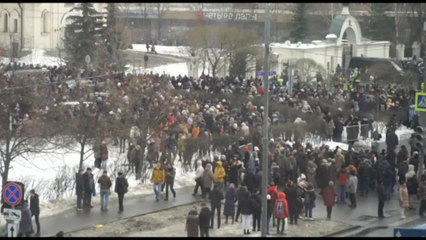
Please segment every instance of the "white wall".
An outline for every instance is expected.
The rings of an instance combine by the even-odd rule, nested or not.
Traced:
[[[61,36],[62,32],[61,29],[63,16],[74,6],[69,3],[22,3],[24,10],[23,30],[24,34],[24,44],[23,48],[28,50],[36,48],[49,50],[50,49],[56,49],[58,45],[61,45]],[[20,43],[21,26],[20,9],[17,3],[0,3],[0,47],[9,48],[10,44],[10,33],[15,36],[16,41]],[[9,17],[8,32],[4,32],[4,13],[8,13]],[[95,3],[94,6],[97,11],[104,11],[105,3]],[[13,33],[13,19],[18,18],[18,33]],[[43,21],[42,17],[43,13],[47,13],[46,16],[47,23],[45,31],[43,33]]]

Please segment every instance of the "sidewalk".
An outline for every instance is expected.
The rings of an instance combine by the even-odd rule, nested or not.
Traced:
[[[45,218],[41,218],[41,236],[53,236],[59,231],[72,232],[84,229],[99,224],[105,224],[122,219],[165,210],[174,207],[191,203],[203,200],[199,197],[195,198],[192,196],[193,186],[175,190],[178,194],[176,199],[171,198],[167,201],[160,200],[159,202],[155,202],[154,194],[132,197],[124,200],[124,213],[118,214],[118,204],[115,198],[111,200],[108,212],[100,212],[100,205],[96,205],[91,210],[78,212],[74,209],[68,210],[63,213],[51,216]],[[389,225],[400,220],[400,216],[399,205],[396,191],[392,196],[391,200],[385,203],[384,211],[386,219],[377,219],[377,209],[378,201],[376,192],[371,192],[367,198],[363,197],[357,196],[357,208],[352,209],[346,204],[341,204],[334,206],[332,214],[332,220],[354,226],[367,227]],[[316,206],[313,210],[313,216],[317,221],[326,219],[326,210],[321,195],[317,195]],[[407,216],[407,218],[415,216],[418,211],[411,211]]]
[[[155,201],[154,193],[142,196],[137,196],[130,198],[124,198],[124,209],[123,213],[118,214],[118,202],[115,198],[110,200],[109,207],[109,211],[105,212],[101,212],[100,205],[96,205],[90,210],[77,211],[76,209],[67,210],[65,212],[40,219],[41,231],[41,235],[46,237],[53,236],[59,231],[70,232],[80,230],[98,224],[104,224],[122,219],[163,210],[173,207],[190,203],[201,200],[201,198],[194,198],[192,195],[193,187],[185,187],[180,189],[176,189],[176,199],[171,198],[167,201],[161,200],[158,202]],[[33,219],[33,227],[36,228],[35,223]]]

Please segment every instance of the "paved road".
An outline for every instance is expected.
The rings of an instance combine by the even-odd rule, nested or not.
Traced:
[[[99,224],[104,224],[122,219],[141,215],[166,209],[172,207],[187,204],[196,201],[201,200],[201,198],[196,198],[192,196],[193,187],[187,187],[180,189],[176,189],[177,195],[176,199],[170,198],[169,196],[169,201],[162,201],[156,202],[153,194],[142,196],[138,196],[126,199],[124,199],[124,212],[120,214],[118,212],[118,203],[116,198],[110,200],[109,212],[100,212],[100,205],[96,205],[90,210],[78,212],[74,209],[68,210],[62,213],[43,218],[40,219],[41,229],[41,236],[50,236],[55,235],[58,231],[71,232]],[[35,227],[35,223],[33,221],[33,227]]]
[[[74,209],[68,210],[63,213],[43,218],[41,218],[42,236],[52,236],[61,230],[65,232],[71,232],[83,229],[98,224],[104,224],[116,221],[122,219],[163,210],[168,208],[186,204],[201,200],[199,197],[195,198],[191,195],[193,187],[186,187],[181,189],[177,189],[177,198],[166,201],[155,202],[153,194],[125,199],[125,209],[123,213],[118,214],[118,205],[115,198],[111,200],[108,212],[101,212],[98,205],[89,211],[78,212]],[[377,195],[373,192],[367,197],[363,197],[357,196],[358,207],[354,209],[349,208],[347,204],[336,205],[333,209],[332,220],[338,221],[360,227],[355,230],[339,234],[333,236],[370,236],[376,232],[382,236],[392,236],[393,230],[393,226],[398,226],[417,219],[417,211],[411,211],[406,220],[401,221],[400,218],[399,204],[397,198],[397,193],[394,193],[392,200],[385,203],[385,211],[386,219],[377,219]],[[325,219],[326,215],[326,210],[321,196],[319,194],[313,212],[314,219]]]

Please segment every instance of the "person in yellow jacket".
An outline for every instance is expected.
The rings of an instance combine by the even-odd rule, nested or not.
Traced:
[[[214,179],[216,186],[217,184],[219,188],[222,192],[224,188],[224,183],[225,177],[226,175],[225,170],[222,164],[222,161],[218,160],[217,163],[214,173]]]
[[[154,168],[152,173],[151,182],[152,184],[153,182],[153,188],[155,195],[156,201],[158,202],[160,198],[161,194],[161,186],[165,181],[165,174],[164,169],[161,168],[161,164],[159,163],[157,163]]]
[[[192,138],[198,138],[200,134],[200,126],[199,128],[198,124],[194,124],[193,128],[192,129]]]

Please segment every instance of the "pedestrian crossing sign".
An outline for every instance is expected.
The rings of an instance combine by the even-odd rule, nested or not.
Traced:
[[[418,112],[426,112],[426,93],[422,92],[416,92],[415,101],[415,110]]]

